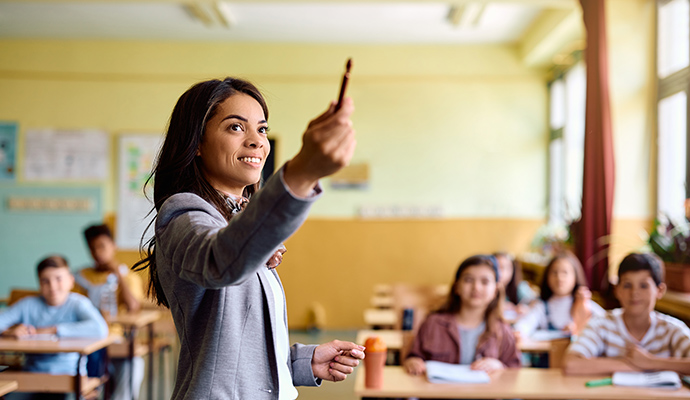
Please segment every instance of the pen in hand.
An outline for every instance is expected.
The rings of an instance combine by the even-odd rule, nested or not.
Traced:
[[[349,79],[350,72],[352,65],[352,59],[348,58],[346,65],[346,69],[342,80],[339,94],[338,101],[335,107],[335,113],[341,108],[344,97]]]

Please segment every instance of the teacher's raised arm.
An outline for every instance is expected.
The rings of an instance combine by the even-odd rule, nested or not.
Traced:
[[[264,98],[255,86],[244,80],[227,78],[197,83],[181,96],[172,113],[164,142],[152,174],[155,211],[155,234],[146,247],[147,257],[135,265],[134,269],[148,269],[150,278],[149,295],[160,304],[170,308],[181,344],[178,370],[173,399],[223,398],[254,399],[295,399],[298,394],[294,386],[319,384],[322,379],[337,381],[345,379],[364,356],[362,347],[350,342],[335,341],[321,345],[289,345],[284,291],[276,270],[286,250],[282,243],[303,223],[312,204],[320,195],[319,179],[334,173],[349,163],[357,143],[350,118],[354,108],[352,100],[347,98],[336,112],[335,102],[308,124],[300,151],[259,189],[262,169],[270,150],[268,138],[268,110]]]

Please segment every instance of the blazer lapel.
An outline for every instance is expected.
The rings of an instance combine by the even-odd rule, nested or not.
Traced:
[[[269,280],[269,278],[264,274],[261,270],[257,272],[262,288],[264,298],[268,306],[269,315],[272,337],[272,341],[275,342],[277,335],[276,326],[275,301]]]

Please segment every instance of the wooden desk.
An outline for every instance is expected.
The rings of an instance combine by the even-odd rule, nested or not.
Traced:
[[[357,333],[355,343],[363,345],[367,338],[371,336],[378,336],[386,343],[388,350],[400,350],[403,345],[403,331],[399,330],[359,330]],[[528,338],[520,340],[518,344],[519,349],[523,352],[532,353],[548,353],[552,348],[552,344],[556,341],[535,341]]]
[[[368,389],[364,387],[365,368],[358,370],[355,382],[355,394],[361,398],[405,398],[409,397],[447,399],[558,399],[602,399],[613,400],[686,399],[690,398],[690,390],[685,387],[671,391],[663,389],[631,388],[609,386],[590,388],[585,387],[586,381],[603,378],[600,376],[564,376],[560,369],[521,368],[499,371],[491,375],[491,384],[433,384],[428,382],[424,376],[412,376],[405,373],[402,367],[386,366],[384,372],[384,386],[380,389]]]
[[[17,389],[18,389],[18,382],[16,381],[12,381],[0,380],[0,397],[1,397]]]
[[[56,375],[23,371],[4,371],[0,376],[4,380],[16,381],[18,386],[15,390],[23,392],[65,393],[74,392],[77,399],[84,393],[88,393],[105,382],[100,378],[91,378],[81,375],[81,362],[83,357],[110,345],[120,338],[116,335],[110,335],[105,339],[66,339],[54,341],[20,340],[5,338],[0,338],[0,352],[12,352],[32,354],[78,353],[80,356],[75,367],[76,375]]]
[[[391,328],[397,324],[398,320],[398,315],[394,310],[390,309],[365,309],[364,312],[364,319],[367,326],[374,327],[383,327]]]
[[[154,336],[153,323],[161,319],[163,315],[162,311],[145,309],[135,313],[119,313],[118,315],[108,318],[108,323],[121,325],[125,330],[125,334],[129,348],[127,357],[130,363],[130,393],[134,393],[133,359],[137,353],[136,339],[138,330],[142,328],[148,327],[148,352],[150,359],[147,377],[148,400],[153,398],[153,365],[154,343]]]
[[[519,259],[522,269],[523,275],[523,279],[537,286],[541,285],[543,279],[543,275],[548,261],[542,261]]]
[[[656,309],[662,312],[676,317],[688,321],[690,320],[690,293],[686,293],[673,291],[667,291],[664,295],[662,299],[658,300],[656,304]]]
[[[374,295],[383,295],[387,296],[392,294],[393,288],[391,284],[378,284],[374,285],[373,290]]]
[[[387,309],[393,307],[394,303],[394,299],[392,296],[386,295],[374,295],[376,296],[372,296],[371,301],[370,301],[372,306],[376,308],[383,309]]]

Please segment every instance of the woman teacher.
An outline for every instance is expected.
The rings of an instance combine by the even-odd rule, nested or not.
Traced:
[[[177,378],[172,399],[295,399],[298,394],[294,386],[319,384],[322,379],[337,381],[345,379],[364,357],[363,347],[349,342],[335,341],[320,345],[289,345],[284,292],[275,268],[282,261],[283,242],[301,226],[311,206],[320,193],[319,179],[334,173],[350,162],[356,143],[350,117],[354,107],[351,99],[346,99],[338,111],[332,102],[327,110],[308,124],[300,151],[278,171],[258,190],[263,166],[270,149],[267,133],[268,110],[264,98],[253,84],[239,79],[228,78],[197,83],[181,96],[172,112],[164,143],[153,171],[153,196],[156,210],[155,235],[148,244],[147,257],[134,267],[141,269],[148,268],[150,276],[149,292],[158,303],[170,308],[181,344]]]

